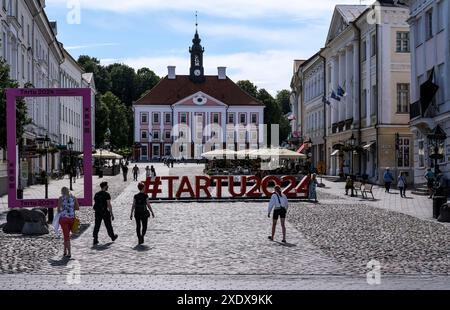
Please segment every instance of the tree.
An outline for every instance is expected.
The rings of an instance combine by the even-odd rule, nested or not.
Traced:
[[[114,64],[107,67],[107,68],[110,73],[112,83],[111,92],[120,99],[121,102],[125,103],[126,106],[132,106],[133,101],[135,98],[135,78],[136,74],[134,69],[124,64]]]
[[[128,137],[130,129],[129,127],[128,114],[129,111],[126,106],[122,103],[120,99],[111,92],[108,92],[101,97],[101,102],[108,108],[109,112],[109,127],[111,134],[110,143],[113,148],[121,148],[129,146],[128,141]]]
[[[281,109],[274,98],[264,89],[260,89],[258,92],[257,99],[262,102],[265,106],[264,113],[264,119],[267,125],[267,129],[269,134],[271,131],[272,124],[280,124],[282,115]],[[271,136],[272,135],[268,134],[268,142],[269,146],[272,142]],[[279,142],[283,141],[281,135],[279,138]]]
[[[96,130],[95,131],[95,140],[97,144],[97,148],[103,145],[105,140],[105,134],[110,125],[109,118],[110,120],[110,111],[108,107],[101,99],[101,95],[97,95],[99,96],[96,96],[96,105],[95,107],[96,111],[95,126]]]
[[[278,104],[281,108],[283,115],[285,115],[291,112],[290,100],[290,96],[291,94],[289,90],[282,90],[278,92],[277,93],[276,100]]]
[[[85,55],[81,55],[78,59],[78,64],[82,67],[84,71],[90,73],[91,71],[94,75],[95,82],[97,90],[101,95],[111,90],[112,85],[111,82],[111,77],[109,72],[104,66],[100,65],[100,61],[96,58]]]
[[[18,88],[19,85],[18,82],[9,78],[10,69],[9,66],[4,59],[0,59],[0,120],[2,120],[0,127],[0,148],[6,149],[7,142],[6,115],[6,88]],[[20,140],[21,142],[24,131],[24,127],[31,122],[27,115],[27,108],[25,100],[22,98],[17,98],[16,103],[16,135],[17,143],[21,145]]]
[[[257,98],[258,94],[258,87],[251,82],[247,80],[241,80],[243,81],[238,81],[236,84],[243,90],[252,97]]]
[[[156,75],[153,71],[148,68],[142,68],[137,71],[137,73],[135,79],[135,97],[132,99],[136,100],[143,96],[146,92],[150,90],[160,81],[160,77]]]

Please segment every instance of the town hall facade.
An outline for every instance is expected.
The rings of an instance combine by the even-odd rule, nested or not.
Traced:
[[[190,49],[191,63],[189,75],[177,75],[175,66],[168,66],[168,75],[161,80],[156,86],[133,104],[135,129],[134,135],[135,143],[134,159],[140,161],[159,160],[165,157],[172,157],[176,159],[200,159],[202,153],[217,149],[228,149],[236,151],[248,149],[258,149],[263,142],[264,105],[245,92],[226,75],[226,67],[218,67],[218,76],[204,75],[203,59],[204,49],[197,31],[193,40],[193,45]]]

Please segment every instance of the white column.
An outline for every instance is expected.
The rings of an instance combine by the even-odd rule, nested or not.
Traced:
[[[339,71],[338,86],[343,87],[344,82],[345,78],[346,69],[345,66],[345,50],[343,50],[339,52]],[[339,122],[344,121],[345,119],[346,100],[343,96],[340,101],[338,106],[339,116]]]
[[[352,76],[353,72],[352,67],[353,66],[352,61],[352,56],[351,45],[349,45],[346,50],[346,85],[345,89],[347,93],[346,100],[346,119],[350,119],[352,118],[353,110],[353,96],[352,83],[351,85],[352,80]]]
[[[360,83],[359,68],[359,64],[360,60],[359,51],[360,48],[359,43],[356,39],[353,43],[353,89],[352,93],[353,109],[353,113],[354,125],[358,124],[359,120],[360,98],[361,96],[359,87]]]
[[[337,58],[338,57],[334,56],[331,59],[331,91],[335,91],[336,93],[336,88],[337,80],[336,82],[337,74],[337,66],[338,66],[337,62]],[[330,98],[331,105],[330,109],[331,123],[331,127],[334,123],[338,122],[338,116],[339,118],[338,111],[338,105],[336,101],[336,100]]]

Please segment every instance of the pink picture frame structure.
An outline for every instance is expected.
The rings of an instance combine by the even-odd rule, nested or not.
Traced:
[[[84,197],[78,198],[79,206],[92,206],[92,147],[91,143],[92,139],[91,108],[91,89],[87,88],[78,88],[74,89],[60,88],[29,88],[25,89],[15,88],[6,90],[7,104],[7,152],[8,164],[7,168],[8,172],[8,208],[34,208],[38,207],[49,208],[53,208],[57,207],[58,199],[17,199],[17,189],[16,178],[17,174],[16,131],[16,97],[82,97],[82,102],[83,110],[82,114],[83,130],[83,150],[84,156],[83,160],[84,182]]]

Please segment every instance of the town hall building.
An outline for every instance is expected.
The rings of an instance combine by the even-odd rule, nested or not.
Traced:
[[[162,79],[155,87],[145,94],[133,104],[135,128],[134,136],[135,142],[134,159],[141,161],[158,160],[168,156],[177,159],[198,159],[202,158],[201,154],[215,149],[227,149],[235,151],[258,148],[263,144],[264,105],[244,91],[226,75],[226,67],[218,67],[218,75],[204,75],[203,57],[204,49],[201,45],[201,39],[196,31],[190,51],[191,57],[191,63],[189,75],[177,75],[175,66],[168,66],[168,75]]]

